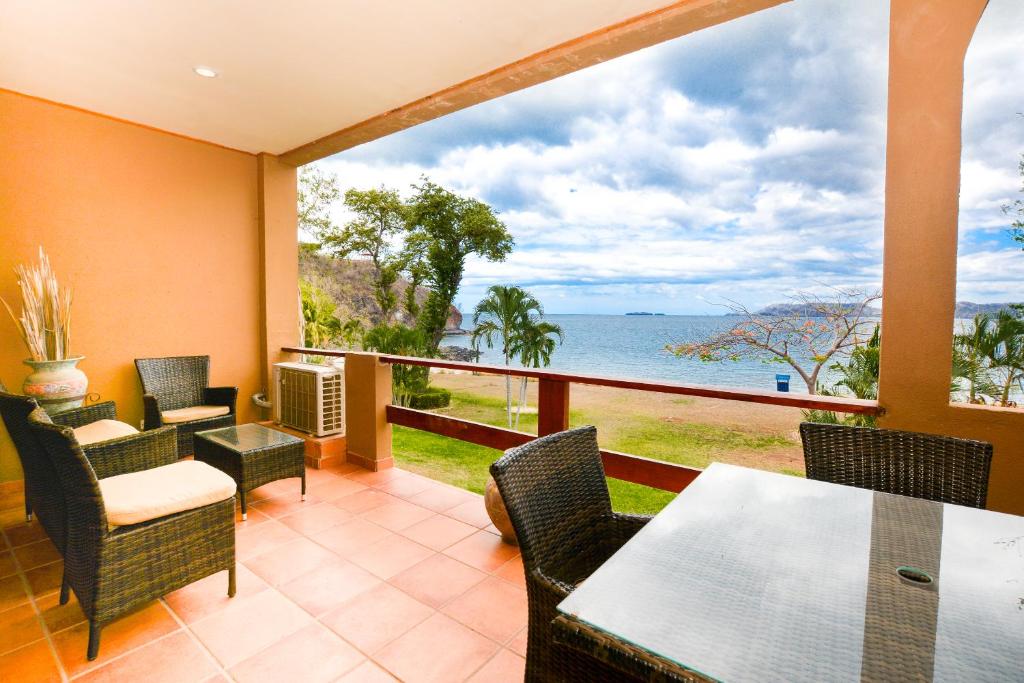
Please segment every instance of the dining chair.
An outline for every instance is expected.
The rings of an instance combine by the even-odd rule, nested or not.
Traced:
[[[490,469],[507,510],[518,540],[525,568],[529,608],[526,681],[554,681],[571,680],[604,681],[629,680],[622,672],[593,657],[553,642],[552,622],[558,614],[555,606],[648,522],[651,517],[613,513],[597,440],[596,428],[588,426],[542,437],[506,452]]]
[[[193,454],[193,434],[198,431],[236,425],[236,404],[238,387],[208,387],[210,356],[181,356],[172,357],[135,359],[135,364],[143,388],[144,428],[148,430],[171,424],[177,426],[178,450],[179,457]]]
[[[205,463],[178,459],[175,427],[166,427],[98,444],[86,454],[70,427],[53,424],[44,410],[37,408],[28,416],[29,426],[56,471],[65,500],[67,528],[60,604],[66,604],[72,589],[89,623],[88,660],[97,657],[102,628],[118,617],[154,599],[217,572],[228,569],[228,596],[235,594],[234,480]],[[122,443],[131,440],[130,449]]]
[[[991,443],[907,431],[804,422],[800,426],[807,478],[895,494],[985,509],[991,459],[993,451]]]

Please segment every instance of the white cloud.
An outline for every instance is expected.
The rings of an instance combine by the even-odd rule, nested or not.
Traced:
[[[527,284],[551,300],[549,310],[644,308],[643,296],[665,301],[669,312],[711,311],[708,301],[738,297],[753,305],[779,300],[795,290],[830,285],[876,287],[880,280],[883,218],[887,2],[808,1],[784,6],[634,54],[465,111],[320,162],[348,187],[390,186],[405,190],[423,175],[455,191],[479,197],[495,206],[515,237],[518,248],[505,263],[469,262],[461,298],[466,309],[494,281]],[[1019,287],[1024,255],[1003,245],[970,242],[970,234],[989,234],[1001,225],[999,208],[1019,190],[1015,156],[1024,149],[1024,119],[1011,114],[1023,110],[1024,64],[1009,27],[1024,25],[1024,10],[1014,0],[993,0],[968,56],[961,218],[961,296],[1007,297]]]

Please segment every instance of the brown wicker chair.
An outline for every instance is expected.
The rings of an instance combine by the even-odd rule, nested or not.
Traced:
[[[67,587],[73,589],[90,626],[87,656],[91,661],[98,653],[101,629],[117,617],[145,603],[216,572],[228,569],[228,596],[235,594],[234,497],[137,524],[110,528],[98,479],[172,464],[178,461],[175,428],[167,427],[95,444],[87,457],[70,428],[51,423],[43,409],[35,409],[29,416],[29,427],[46,452],[61,482],[67,511],[67,540],[64,556],[64,580],[60,600],[63,605],[68,599]]]
[[[237,387],[208,387],[210,356],[182,356],[177,357],[136,359],[135,363],[143,389],[144,425],[145,430],[160,428],[164,423],[162,412],[200,406],[223,406],[229,408],[229,414],[177,423],[178,456],[193,454],[193,434],[198,431],[236,425],[236,403],[238,391]]]
[[[556,643],[553,638],[552,622],[558,615],[556,607],[576,586],[602,564],[641,528],[650,517],[613,513],[594,426],[584,427],[540,438],[505,453],[490,469],[504,501],[519,542],[526,572],[529,610],[526,681],[603,681],[632,680],[621,671],[576,650]]]
[[[831,424],[801,423],[800,429],[805,459],[807,478],[901,495],[985,509],[992,450],[992,444],[963,439],[903,431]]]

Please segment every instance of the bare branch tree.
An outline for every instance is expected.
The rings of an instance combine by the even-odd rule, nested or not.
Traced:
[[[828,299],[805,291],[794,295],[790,304],[758,313],[733,300],[723,305],[742,319],[725,332],[716,333],[704,341],[669,344],[667,350],[680,357],[697,358],[707,363],[752,358],[788,364],[804,380],[809,394],[816,394],[819,373],[834,356],[847,354],[870,337],[874,327],[872,303],[880,299],[880,294],[837,288],[833,288]]]

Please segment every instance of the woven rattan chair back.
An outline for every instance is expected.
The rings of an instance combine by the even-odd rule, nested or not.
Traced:
[[[74,590],[86,614],[91,614],[94,593],[95,567],[99,564],[102,536],[107,533],[107,520],[98,481],[91,464],[75,439],[72,429],[53,424],[41,408],[37,408],[28,417],[29,425],[49,458],[62,486],[67,512],[67,540],[65,550],[65,579]]]
[[[563,557],[566,552],[575,546],[574,537],[589,530],[589,523],[612,515],[612,508],[594,427],[587,426],[539,438],[524,445],[510,450],[490,467],[515,529],[527,573],[544,561]]]
[[[808,478],[907,496],[980,508],[985,508],[993,446],[983,442],[911,432],[831,424],[801,423],[800,429]]]
[[[48,535],[58,549],[64,551],[66,528],[66,513],[64,496],[57,473],[38,439],[29,426],[29,415],[39,407],[34,399],[0,390],[0,414],[19,456],[24,474],[26,513],[34,512]]]
[[[210,356],[181,356],[177,357],[136,359],[135,362],[144,393],[154,395],[159,401],[161,410],[172,410],[202,405],[204,401],[204,390],[208,385]]]

